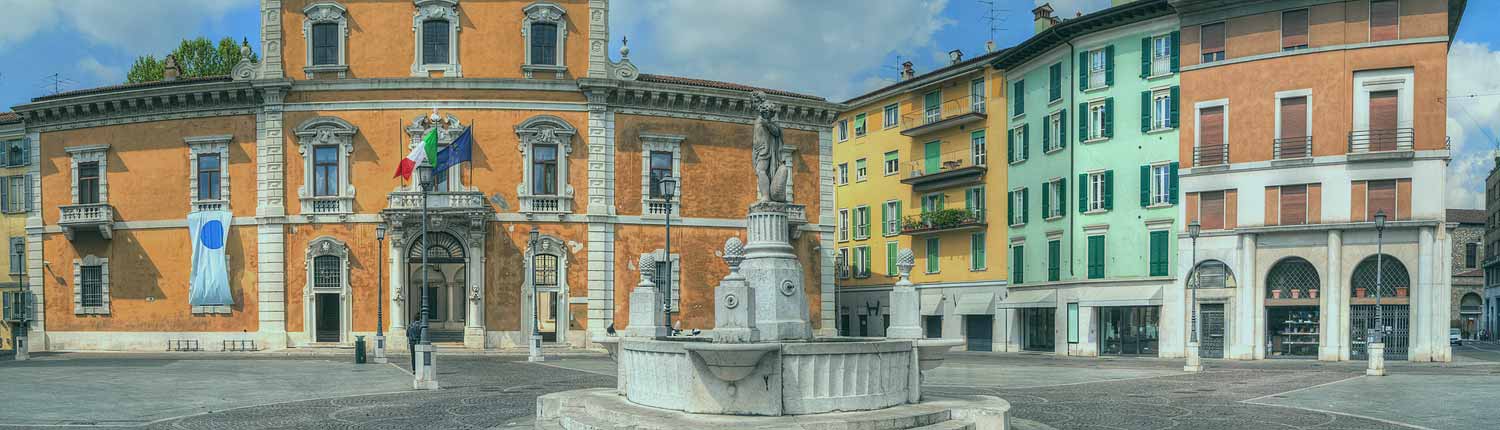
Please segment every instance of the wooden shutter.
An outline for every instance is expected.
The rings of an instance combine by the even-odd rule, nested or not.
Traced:
[[[1022,125],[1021,157],[1021,161],[1029,158],[1029,123],[1027,123]]]
[[[1078,118],[1079,116],[1078,124],[1080,141],[1088,139],[1088,103],[1079,103],[1078,108]]]
[[[1225,51],[1225,23],[1216,23],[1214,24],[1202,25],[1200,28],[1200,41],[1202,54],[1209,54],[1223,52]]]
[[[1112,137],[1114,112],[1113,105],[1113,97],[1104,99],[1103,116],[1103,122],[1102,133],[1105,138]]]
[[[1061,96],[1062,63],[1053,64],[1050,68],[1049,100],[1059,100]]]
[[[1020,115],[1024,114],[1024,81],[1018,81],[1013,84],[1013,97],[1015,98],[1013,115]]]
[[[1067,197],[1066,192],[1067,188],[1066,183],[1066,178],[1062,177],[1057,180],[1058,184],[1057,189],[1058,194],[1057,199],[1058,207],[1056,211],[1060,216],[1066,214],[1066,205]]]
[[[1397,149],[1396,129],[1398,128],[1398,115],[1397,111],[1398,93],[1395,89],[1385,91],[1377,91],[1369,93],[1369,120],[1368,129],[1369,151],[1387,151]]]
[[[1104,197],[1103,202],[1105,210],[1112,210],[1113,206],[1112,204],[1113,200],[1113,170],[1107,170],[1103,173],[1104,177],[1104,191],[1103,193]]]
[[[1151,91],[1141,91],[1140,130],[1143,133],[1150,131],[1151,127],[1151,117],[1153,112],[1152,105],[1152,96]]]
[[[1088,211],[1088,174],[1078,174],[1078,198],[1079,202],[1078,207],[1080,214]]]
[[[0,213],[8,213],[13,212],[10,203],[10,192],[11,188],[9,183],[10,177],[0,177]]]
[[[1201,156],[1194,164],[1211,165],[1222,164],[1224,154],[1222,148],[1224,136],[1223,111],[1223,106],[1202,108],[1199,112],[1199,151]]]
[[[1224,228],[1225,200],[1224,202],[1225,193],[1221,191],[1199,193],[1199,217],[1201,228],[1208,230],[1219,230]]]
[[[1112,44],[1104,48],[1105,60],[1105,70],[1104,72],[1105,86],[1112,86],[1114,82],[1114,48]]]
[[[1371,42],[1393,40],[1398,37],[1399,9],[1399,3],[1395,0],[1371,0],[1370,5],[1370,38]]]
[[[1367,215],[1366,220],[1374,220],[1377,212],[1383,210],[1388,219],[1397,219],[1396,205],[1397,197],[1395,180],[1367,181],[1367,202],[1366,207]]]
[[[1280,110],[1281,117],[1279,138],[1287,139],[1307,136],[1307,98],[1303,97],[1293,97],[1280,99]],[[1286,145],[1282,149],[1286,152]]]
[[[1067,148],[1067,142],[1066,131],[1068,127],[1066,120],[1068,117],[1064,108],[1057,113],[1059,122],[1057,140],[1057,148]]]
[[[1015,191],[1011,191],[1007,193],[1007,216],[1006,223],[1007,225],[1016,224],[1016,218],[1014,215],[1016,209],[1015,200]]]
[[[1169,110],[1169,127],[1174,129],[1179,127],[1179,114],[1180,86],[1172,86],[1169,90],[1169,98],[1168,102]]]
[[[1141,207],[1148,207],[1151,203],[1150,189],[1151,179],[1151,166],[1147,165],[1142,165],[1140,168],[1140,203]]]
[[[1282,44],[1284,49],[1298,47],[1304,47],[1309,45],[1308,28],[1308,9],[1300,9],[1282,13]]]
[[[1179,70],[1180,62],[1180,49],[1179,45],[1180,33],[1179,31],[1173,31],[1170,35],[1170,40],[1169,44],[1170,48],[1170,71],[1176,74]],[[1176,99],[1174,96],[1174,102]]]
[[[1280,186],[1280,221],[1279,225],[1298,225],[1307,223],[1307,187],[1303,185]]]
[[[1080,91],[1087,90],[1088,88],[1088,52],[1079,52],[1077,67],[1078,71],[1078,86]]]
[[[1021,221],[1023,224],[1028,222],[1029,218],[1029,189],[1024,187],[1021,191],[1021,198],[1022,202],[1021,211]]]
[[[1169,202],[1174,205],[1178,203],[1178,178],[1179,162],[1171,162],[1169,166],[1169,189],[1168,193]]]
[[[1015,146],[1014,137],[1015,133],[1012,131],[1006,133],[1007,145],[1007,155],[1008,163],[1013,163],[1016,161],[1015,154]]]
[[[1149,77],[1151,70],[1151,60],[1153,52],[1152,39],[1151,37],[1146,37],[1141,39],[1141,56],[1139,77],[1144,78]]]
[[[1041,203],[1041,209],[1042,207],[1041,218],[1044,220],[1051,215],[1051,184],[1043,182],[1042,186]]]

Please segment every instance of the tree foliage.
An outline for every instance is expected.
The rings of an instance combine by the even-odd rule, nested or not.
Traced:
[[[236,43],[232,38],[226,37],[215,43],[203,37],[192,39],[186,39],[169,54],[176,58],[180,73],[179,77],[183,78],[228,75],[241,58],[240,43]],[[153,55],[145,55],[137,58],[127,75],[128,83],[150,82],[162,80],[165,62],[165,57],[159,59]],[[251,61],[258,61],[258,57],[253,51],[249,54]]]

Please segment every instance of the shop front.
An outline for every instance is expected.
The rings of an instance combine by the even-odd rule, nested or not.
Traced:
[[[1267,276],[1265,297],[1267,342],[1266,358],[1318,358],[1321,341],[1320,332],[1322,314],[1319,300],[1320,280],[1317,269],[1310,261],[1297,257],[1287,257],[1273,265]]]
[[[1385,360],[1408,360],[1410,313],[1410,278],[1404,263],[1388,254],[1378,259],[1376,255],[1368,257],[1357,265],[1351,277],[1350,340],[1350,359],[1355,360],[1367,360],[1367,346],[1375,328],[1384,327]],[[1377,313],[1376,296],[1377,287],[1379,292],[1379,309]],[[1383,324],[1375,323],[1378,317]]]
[[[1162,286],[1125,286],[1121,287],[1102,287],[1094,288],[1085,293],[1080,301],[1081,306],[1095,308],[1098,316],[1099,348],[1100,355],[1149,356],[1159,355],[1162,294]]]
[[[988,352],[993,350],[993,335],[995,302],[993,293],[987,292],[983,293],[963,293],[959,295],[955,308],[955,314],[962,315],[964,326],[964,337],[968,346],[967,351],[983,351]]]
[[[1053,289],[1042,289],[1038,290],[1011,290],[1005,298],[997,303],[997,309],[1009,311],[1005,313],[1011,318],[1007,326],[1015,327],[1009,335],[1012,343],[1019,341],[1020,350],[1029,351],[1056,352],[1056,336],[1055,319],[1057,304],[1057,292]]]

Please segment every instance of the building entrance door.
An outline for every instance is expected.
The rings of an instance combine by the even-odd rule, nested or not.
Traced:
[[[965,334],[968,346],[967,351],[992,351],[992,342],[993,316],[989,315],[964,315],[965,329]]]
[[[340,324],[341,320],[339,294],[319,293],[316,297],[316,314],[315,341],[333,343],[340,342]]]
[[[1225,306],[1221,302],[1211,304],[1200,304],[1200,357],[1213,358],[1223,358],[1224,342],[1224,335],[1226,331],[1225,318]]]
[[[1051,352],[1055,350],[1055,308],[1023,308],[1021,312],[1023,319],[1023,349],[1029,351]]]
[[[1409,305],[1382,305],[1382,316],[1384,320],[1384,324],[1390,331],[1384,336],[1385,348],[1384,355],[1386,360],[1408,360],[1409,324]],[[1375,305],[1353,305],[1351,309],[1350,323],[1351,355],[1352,360],[1367,360],[1367,329],[1375,328]]]
[[[1099,307],[1101,347],[1101,355],[1157,355],[1159,334],[1159,306],[1135,306],[1131,307]]]
[[[406,294],[406,311],[410,313],[409,318],[420,314],[424,297],[427,304],[428,338],[434,342],[462,342],[464,328],[468,310],[467,301],[467,269],[465,248],[457,238],[446,233],[429,233],[429,240],[413,243],[407,255],[408,271]],[[427,253],[428,269],[422,270],[422,250],[425,245]],[[424,289],[424,274],[426,281]]]

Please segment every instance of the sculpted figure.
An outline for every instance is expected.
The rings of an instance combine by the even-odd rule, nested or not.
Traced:
[[[784,146],[782,129],[774,120],[776,105],[768,100],[763,92],[757,91],[751,95],[758,111],[754,126],[752,145],[754,169],[757,176],[757,201],[786,202],[785,187],[789,178],[790,170],[780,157]]]

